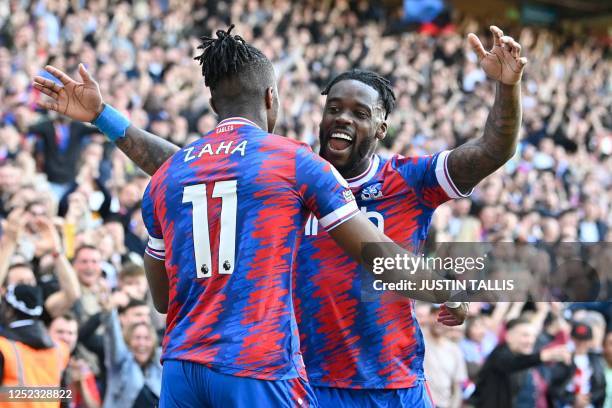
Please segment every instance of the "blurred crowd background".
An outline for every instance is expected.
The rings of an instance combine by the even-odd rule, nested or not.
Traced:
[[[56,358],[64,370],[60,382],[76,391],[71,407],[141,407],[154,405],[160,390],[159,338],[163,333],[164,317],[154,312],[141,262],[147,236],[138,206],[148,178],[94,128],[37,108],[42,95],[30,86],[33,75],[47,75],[42,67],[50,63],[78,79],[77,64],[82,61],[99,83],[105,100],[129,116],[133,124],[182,146],[216,125],[199,67],[194,60],[199,37],[235,23],[237,32],[272,59],[278,74],[282,113],[276,132],[306,142],[317,149],[323,85],[335,75],[354,67],[375,70],[391,80],[399,103],[389,118],[389,134],[380,146],[380,155],[423,155],[449,149],[481,135],[494,95],[494,84],[485,77],[466,41],[467,32],[475,32],[489,49],[492,41],[487,25],[495,23],[519,42],[529,62],[522,83],[523,119],[519,149],[510,162],[479,185],[471,198],[445,204],[436,211],[429,238],[433,242],[513,242],[534,244],[603,243],[612,241],[612,139],[610,38],[581,30],[532,26],[459,16],[447,10],[427,25],[403,20],[401,7],[394,12],[366,1],[205,0],[9,0],[0,2],[0,282],[3,291],[1,337],[35,336],[37,344],[23,357],[26,364],[40,365],[24,373],[35,378],[44,358]],[[519,303],[473,303],[467,324],[451,329],[436,325],[431,304],[416,308],[427,338],[426,371],[439,407],[457,407],[496,388],[479,380],[479,371],[509,374],[516,406],[603,407],[608,377],[608,407],[612,407],[612,335],[605,336],[612,317],[610,302],[572,303],[538,302],[537,295]],[[54,345],[67,352],[54,357],[34,352]],[[507,351],[517,364],[501,364],[508,369],[495,371]],[[0,356],[11,349],[0,340]],[[594,268],[610,265],[604,256]]]

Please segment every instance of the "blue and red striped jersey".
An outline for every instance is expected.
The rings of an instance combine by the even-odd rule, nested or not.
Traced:
[[[143,198],[142,212],[150,237],[147,254],[164,261],[170,285],[169,302],[162,358],[194,361],[226,374],[269,380],[280,380],[304,376],[293,303],[292,280],[296,266],[297,250],[307,218],[312,211],[324,228],[331,229],[359,212],[348,185],[331,165],[314,154],[307,145],[264,131],[243,117],[221,121],[216,129],[178,152],[164,164],[152,178]]]
[[[296,301],[303,354],[309,379],[312,385],[347,388],[407,388],[423,377],[424,342],[420,329],[415,317],[412,301],[392,293],[370,291],[363,297],[362,285],[370,285],[373,280],[357,263],[350,259],[320,226],[316,218],[310,217],[305,228],[306,234],[298,255],[298,272],[296,276]],[[429,226],[435,208],[449,199],[463,197],[450,178],[446,163],[449,152],[445,151],[436,155],[410,158],[395,156],[387,160],[374,156],[368,169],[364,174],[348,181],[361,211],[389,237],[409,251],[418,252],[426,239]]]

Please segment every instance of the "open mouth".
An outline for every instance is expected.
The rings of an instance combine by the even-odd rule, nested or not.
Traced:
[[[345,151],[350,148],[353,142],[353,138],[349,135],[345,133],[339,132],[333,132],[329,138],[327,144],[330,151],[336,152],[340,153]]]

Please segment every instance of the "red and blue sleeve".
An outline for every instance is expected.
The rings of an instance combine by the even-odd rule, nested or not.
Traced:
[[[162,234],[161,224],[156,214],[155,210],[154,201],[151,192],[151,184],[150,182],[144,193],[141,208],[142,206],[142,212],[143,220],[149,234],[149,238],[145,252],[152,257],[159,260],[165,260],[165,246]]]
[[[328,231],[336,227],[356,215],[358,210],[354,197],[347,183],[332,165],[312,152],[309,147],[303,146],[296,151],[296,180],[297,188],[307,208],[319,219],[319,223]]]

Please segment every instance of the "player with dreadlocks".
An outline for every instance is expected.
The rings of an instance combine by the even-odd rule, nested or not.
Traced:
[[[162,358],[164,365],[160,406],[271,407],[309,406],[317,404],[307,383],[299,345],[292,293],[292,283],[298,242],[309,213],[314,214],[323,228],[341,248],[361,263],[371,265],[372,259],[361,254],[362,244],[372,242],[391,242],[358,209],[346,182],[329,163],[314,154],[307,145],[268,133],[274,129],[279,104],[272,64],[262,53],[231,32],[218,30],[216,38],[203,37],[201,56],[197,57],[211,95],[210,104],[220,118],[218,126],[199,140],[177,151],[155,172],[143,198],[143,215],[150,237],[145,254],[145,268],[156,308],[167,316]],[[46,68],[64,84],[63,88],[41,77],[35,77],[35,87],[55,100],[41,104],[76,119],[91,121],[110,138],[115,140],[130,137],[146,139],[149,135],[133,129],[128,120],[108,105],[103,105],[97,84],[80,65],[81,85],[53,67]],[[448,299],[448,290],[433,293],[405,292],[409,296],[440,301]],[[396,271],[387,271],[389,280],[428,279],[428,274],[410,275]],[[389,251],[387,245],[378,254],[409,254],[397,247]]]

